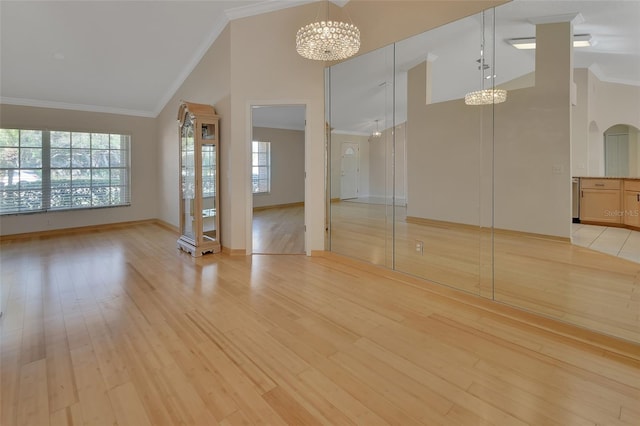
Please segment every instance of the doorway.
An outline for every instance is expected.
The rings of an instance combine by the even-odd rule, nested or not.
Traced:
[[[636,127],[624,124],[618,124],[607,129],[604,133],[604,154],[605,176],[616,177],[631,177],[638,176],[640,168],[640,133]]]
[[[251,163],[252,213],[252,254],[305,254],[304,208],[305,192],[305,123],[306,109],[305,105],[251,105]]]
[[[341,145],[341,177],[340,181],[341,195],[341,200],[353,199],[358,197],[359,165],[359,149],[358,144],[346,142]]]

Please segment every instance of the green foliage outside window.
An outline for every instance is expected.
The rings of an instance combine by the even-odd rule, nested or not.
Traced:
[[[31,130],[15,129],[0,129],[0,214],[10,214],[40,211],[130,205],[129,165],[130,146],[129,135],[99,133]]]

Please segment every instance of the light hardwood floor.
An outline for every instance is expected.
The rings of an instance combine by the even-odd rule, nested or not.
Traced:
[[[304,241],[305,236],[304,229],[304,205],[292,205],[279,207],[254,209],[253,214],[253,252],[261,254],[305,254]]]
[[[378,204],[354,202],[332,202],[331,251],[392,268],[392,249],[395,249],[395,269],[409,274],[475,294],[635,342],[640,344],[640,263],[574,245],[569,242],[552,240],[514,233],[492,233],[487,229],[443,223],[429,225],[407,222],[405,208],[397,207],[393,222],[390,207]],[[415,240],[424,241],[424,253],[416,253]],[[394,231],[396,236],[395,245],[391,237]]]
[[[2,242],[0,262],[3,316],[1,320],[1,425],[179,425],[251,424],[542,425],[640,425],[640,347],[555,322],[392,271],[331,254],[319,257],[207,255],[197,259],[175,249],[176,234],[156,224],[141,224],[98,231]]]

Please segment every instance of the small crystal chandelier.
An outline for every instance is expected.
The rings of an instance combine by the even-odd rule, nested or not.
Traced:
[[[308,59],[324,61],[342,60],[350,57],[354,55],[359,51],[360,45],[360,31],[355,25],[343,22],[326,20],[328,21],[313,22],[299,29],[296,35],[296,50],[302,56]],[[327,2],[327,16],[328,14],[328,0]]]
[[[379,138],[383,135],[382,134],[379,130],[378,124],[379,120],[375,120],[376,126],[376,130],[372,132],[371,137],[374,138]]]
[[[490,105],[505,102],[507,97],[507,91],[502,89],[496,89],[492,88],[488,89],[484,89],[484,81],[492,76],[485,77],[484,73],[490,67],[485,62],[484,52],[485,46],[485,39],[484,35],[485,27],[485,13],[483,10],[482,15],[482,29],[481,44],[480,57],[477,61],[479,64],[478,68],[481,73],[481,90],[469,92],[465,96],[465,105]],[[495,80],[491,81],[495,84]]]
[[[501,103],[506,101],[507,95],[507,91],[500,89],[482,89],[484,90],[475,91],[465,94],[465,105],[484,105]]]

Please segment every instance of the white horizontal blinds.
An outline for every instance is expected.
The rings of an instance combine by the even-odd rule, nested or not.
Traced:
[[[90,208],[126,205],[130,204],[130,137],[125,135],[102,133],[58,131],[42,131],[40,160],[41,164],[41,178],[39,182],[41,187],[41,200],[39,208],[32,208],[29,210],[56,210]],[[14,213],[24,211],[24,209],[2,209],[1,213]],[[24,167],[19,164],[21,174]],[[2,190],[3,197],[7,194]],[[17,130],[20,134],[25,131]]]
[[[50,150],[51,156],[50,161],[51,187],[50,208],[54,209],[69,208],[72,206],[71,171],[71,132],[53,131],[50,136],[51,146]]]
[[[129,205],[131,200],[130,197],[130,137],[127,135],[118,135],[112,134],[110,137],[110,149],[109,153],[110,163],[110,198],[112,204]]]
[[[38,211],[43,209],[42,173],[43,155],[43,143],[42,132],[36,130],[0,129],[0,214]]]

